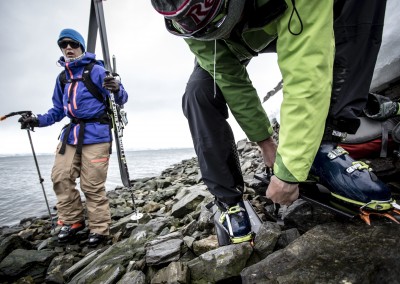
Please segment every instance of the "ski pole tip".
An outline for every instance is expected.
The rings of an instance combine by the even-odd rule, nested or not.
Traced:
[[[143,216],[143,214],[142,213],[134,212],[130,217],[130,219],[134,221],[136,220],[136,221],[142,218]]]

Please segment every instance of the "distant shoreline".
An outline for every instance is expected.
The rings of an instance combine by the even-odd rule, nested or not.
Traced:
[[[194,148],[192,147],[178,147],[176,148],[164,148],[144,149],[145,148],[137,149],[130,149],[124,151],[126,152],[135,152],[154,151],[159,151],[178,150],[194,150]],[[32,152],[29,152],[25,153],[0,153],[0,158],[13,157],[17,157],[21,156],[22,157],[31,156],[32,154]],[[44,153],[34,153],[38,156],[41,156],[54,155],[54,152],[48,152]]]

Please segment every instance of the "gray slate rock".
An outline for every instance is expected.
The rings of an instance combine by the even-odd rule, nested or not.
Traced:
[[[145,284],[146,282],[146,278],[145,274],[141,271],[135,270],[131,271],[130,271],[125,274],[124,275],[117,283],[118,284]]]
[[[53,251],[47,251],[43,250],[39,251],[35,250],[15,249],[17,250],[12,251],[8,256],[4,258],[0,264],[0,278],[4,281],[14,281],[23,276],[28,275],[32,277],[37,283],[43,282],[45,277],[46,271],[52,259],[58,254]]]
[[[27,241],[17,235],[10,235],[2,240],[0,244],[0,262],[10,253],[14,250],[17,249],[31,249],[32,245]]]
[[[187,265],[181,262],[171,262],[167,267],[162,269],[158,271],[152,279],[150,284],[166,284],[164,283],[173,284],[187,284],[191,283],[190,280],[190,273],[188,268]]]
[[[173,206],[171,211],[171,215],[177,218],[181,218],[193,211],[205,198],[211,195],[207,190],[207,187],[204,185],[198,186],[200,185],[196,185],[191,187],[185,191],[185,195],[180,198]]]
[[[252,253],[253,250],[249,242],[239,244],[224,246],[211,251],[209,251],[190,261],[187,264],[189,268],[191,277],[191,283],[196,284],[209,283],[213,283],[234,277],[239,275],[240,271],[246,266],[246,263]]]
[[[331,223],[317,226],[298,238],[282,250],[278,250],[259,262],[243,270],[241,274],[243,283],[339,283],[399,283],[400,275],[400,263],[398,259],[400,251],[400,243],[398,239],[400,232],[400,226],[396,224],[378,226],[354,225],[347,223]]]

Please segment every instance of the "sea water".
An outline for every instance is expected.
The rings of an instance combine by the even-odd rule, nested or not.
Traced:
[[[37,160],[40,173],[43,180],[41,185],[35,161],[32,155],[14,155],[0,156],[0,226],[9,226],[18,224],[20,220],[30,217],[38,217],[48,214],[45,196],[46,196],[51,212],[56,203],[56,198],[52,188],[51,175],[51,171],[54,161],[54,154],[39,154]],[[183,160],[195,157],[194,149],[188,148],[186,149],[168,149],[156,150],[128,151],[125,153],[131,179],[159,176],[163,170]],[[117,156],[114,152],[111,156],[106,186],[106,190],[113,190],[118,186],[122,186],[117,158]],[[77,187],[79,190],[79,183]]]

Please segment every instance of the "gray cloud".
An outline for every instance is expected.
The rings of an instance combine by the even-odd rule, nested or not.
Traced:
[[[129,124],[125,131],[124,142],[125,148],[131,149],[181,147],[193,147],[186,121],[181,110],[181,97],[193,66],[193,56],[182,39],[172,36],[165,30],[162,17],[153,10],[150,1],[110,0],[103,2],[110,53],[117,56],[117,70],[129,95],[129,100],[125,108],[128,112]],[[90,0],[73,0],[65,1],[43,0],[14,0],[12,1],[0,1],[0,26],[5,28],[0,29],[0,61],[3,65],[0,69],[0,116],[18,110],[31,110],[35,113],[43,113],[52,107],[51,99],[56,77],[62,69],[55,64],[61,54],[56,42],[60,30],[67,27],[77,29],[87,39],[89,18]],[[275,55],[265,55],[257,59],[258,63],[252,62],[249,67],[253,82],[260,91],[260,97],[276,85],[280,78]],[[0,123],[0,154],[19,153],[30,153],[30,147],[25,133],[19,129],[16,116]],[[47,128],[37,129],[32,136],[38,153],[54,151],[60,129],[65,121]],[[231,117],[230,121],[237,139],[244,139],[244,134]],[[97,42],[96,53],[98,58],[102,58],[100,42]]]

